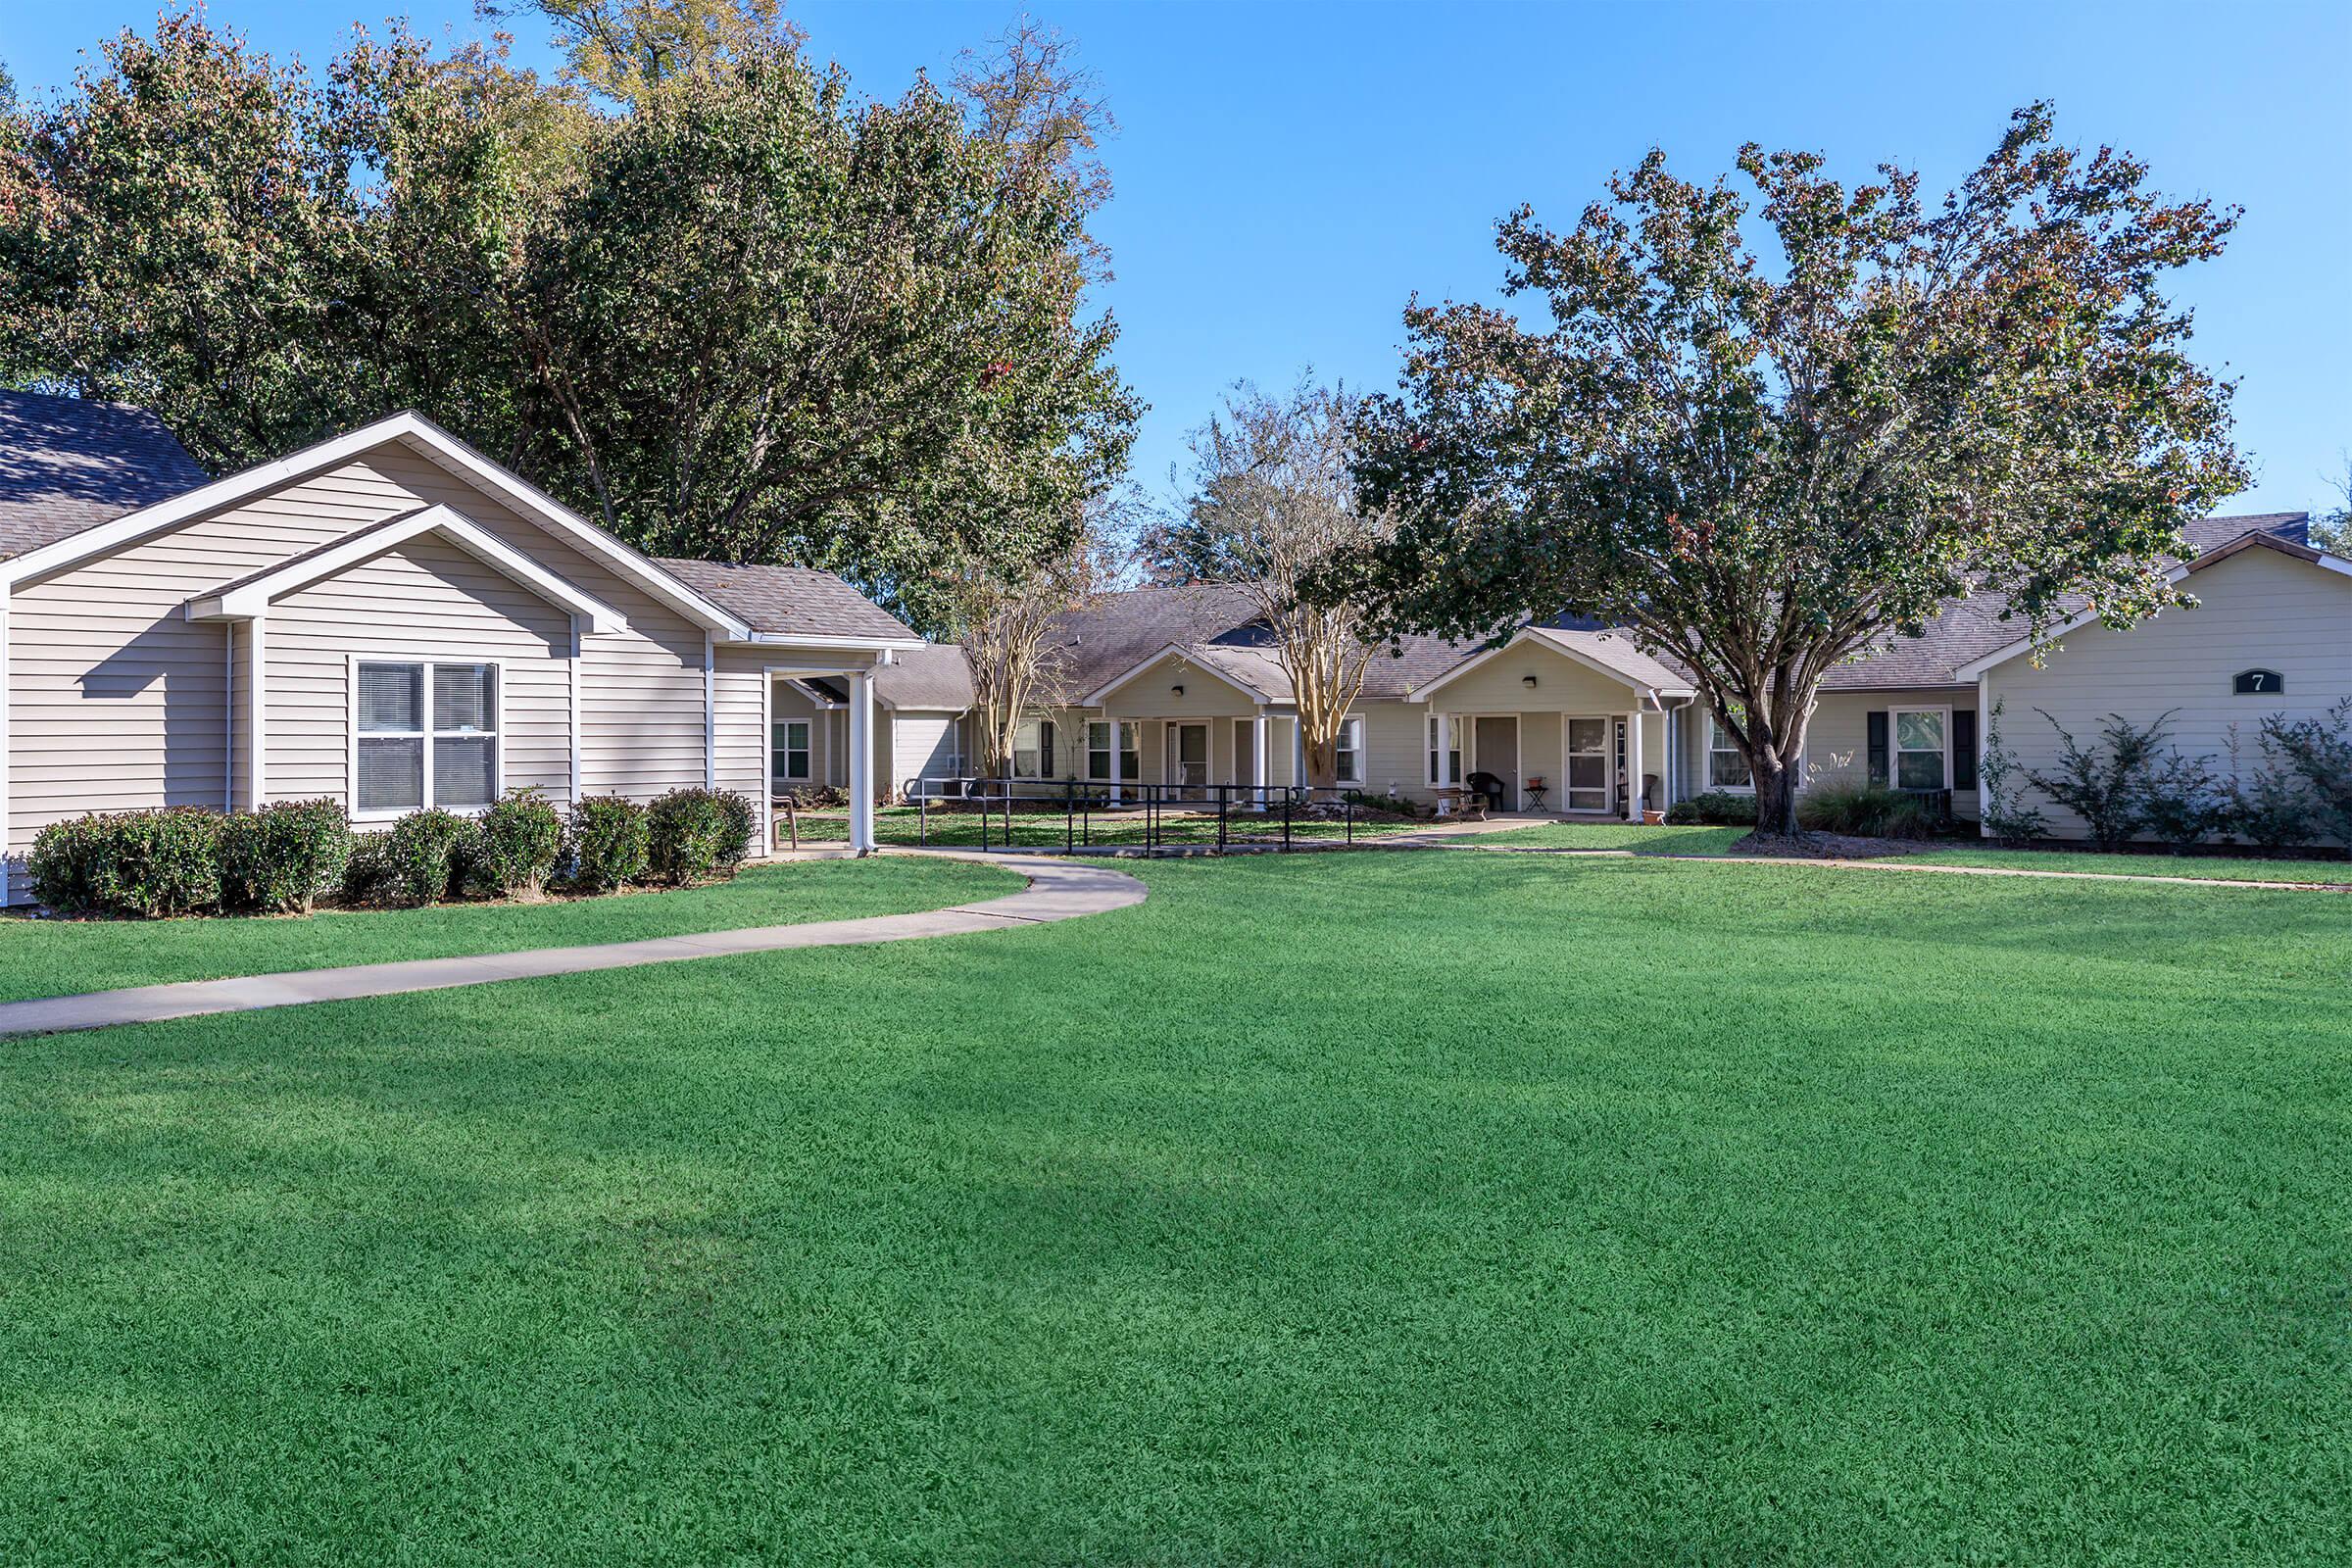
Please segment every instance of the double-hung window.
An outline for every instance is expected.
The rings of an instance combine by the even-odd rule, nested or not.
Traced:
[[[810,776],[810,750],[811,720],[801,718],[776,721],[772,726],[772,768],[775,778],[784,781],[808,781]]]
[[[1948,714],[1941,709],[1894,709],[1890,713],[1895,787],[1911,791],[1937,791],[1950,788]]]
[[[1444,768],[1441,773],[1439,718],[1433,715],[1427,720],[1427,736],[1429,775],[1436,785],[1457,784],[1461,779],[1461,718],[1450,715],[1445,718],[1446,734],[1444,740]]]
[[[497,798],[499,778],[498,669],[491,663],[365,661],[356,665],[355,811],[365,814],[400,812],[429,806],[461,809],[486,807]]]
[[[1016,726],[1014,747],[1013,771],[1015,777],[1027,779],[1043,779],[1051,776],[1054,767],[1054,726],[1051,720],[1025,719]]]
[[[1093,781],[1108,781],[1111,777],[1110,721],[1089,721],[1087,726],[1088,746],[1088,778]],[[1118,778],[1122,782],[1140,781],[1140,724],[1133,721],[1119,721]]]
[[[1336,758],[1336,772],[1338,781],[1347,784],[1361,784],[1363,780],[1363,721],[1361,716],[1348,716],[1342,721],[1337,741]]]
[[[1716,789],[1748,790],[1753,788],[1752,773],[1746,759],[1719,718],[1709,715],[1708,787]]]

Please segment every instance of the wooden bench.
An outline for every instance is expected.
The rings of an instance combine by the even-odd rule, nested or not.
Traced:
[[[1486,796],[1480,791],[1464,786],[1441,786],[1434,791],[1441,817],[1451,818],[1475,814],[1477,820],[1488,821],[1488,804]]]

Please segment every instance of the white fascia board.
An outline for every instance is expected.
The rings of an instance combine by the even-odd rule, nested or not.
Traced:
[[[929,646],[919,638],[881,638],[865,636],[755,632],[739,638],[721,639],[731,645],[785,648],[804,648],[864,652],[886,655],[902,652],[918,652]]]
[[[428,533],[443,537],[543,599],[583,618],[585,632],[601,634],[627,630],[627,622],[616,611],[554,574],[446,505],[435,505],[393,522],[360,530],[337,544],[252,578],[223,593],[189,600],[185,613],[190,620],[241,620],[266,613],[272,599],[331,577],[407,541]]]
[[[50,574],[209,513],[343,465],[373,448],[394,441],[405,441],[447,468],[460,473],[608,564],[693,622],[731,639],[749,640],[750,628],[736,616],[701,597],[645,557],[529,484],[513,475],[412,410],[407,411],[174,496],[0,563],[0,589]]]
[[[1173,655],[1192,668],[1217,680],[1261,706],[1269,700],[1266,694],[1250,687],[1238,678],[1198,660],[1184,644],[1171,643],[1142,660],[1102,686],[1079,699],[1077,708],[1102,707],[1110,695],[1139,677],[1153,665]]]

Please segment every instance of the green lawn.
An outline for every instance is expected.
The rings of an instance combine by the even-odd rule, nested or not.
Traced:
[[[1071,817],[1057,807],[1050,811],[1015,810],[1011,818],[1012,845],[1017,848],[1053,848],[1066,845],[1144,846],[1150,833],[1164,844],[1208,846],[1219,842],[1219,824],[1215,813],[1164,812],[1150,824],[1140,808]],[[913,808],[893,807],[876,811],[876,838],[884,846],[979,847],[983,839],[979,814],[969,810],[932,811],[926,816]],[[1236,811],[1225,823],[1229,843],[1279,843],[1283,830],[1279,810],[1262,818]],[[846,843],[850,829],[847,811],[803,814],[798,821],[803,843]],[[1294,841],[1340,841],[1349,836],[1347,822],[1295,819],[1291,829]],[[1427,829],[1425,821],[1387,818],[1354,822],[1353,837],[1371,839]],[[987,847],[1004,848],[1006,830],[1004,813],[993,809],[988,815]]]
[[[1149,862],[1150,903],[1101,917],[928,943],[773,954],[8,1044],[0,1056],[0,1551],[12,1561],[524,1562],[2331,1562],[2352,1536],[2352,924],[2331,896],[1535,856],[1421,854]]]
[[[2339,860],[2287,859],[1997,849],[1970,847],[1931,849],[1909,858],[1933,863],[2055,871],[2081,871],[2114,875],[2179,877],[2201,880],[2269,881],[2352,885],[2352,862]]]
[[[2217,880],[2352,884],[2352,861],[2020,850],[1948,845],[1926,845],[1903,859],[1938,864]],[[1625,850],[1647,855],[1722,855],[1750,830],[1743,827],[1665,826],[1579,822],[1501,830],[1478,836],[1476,843],[1524,848]]]
[[[1752,831],[1745,827],[1652,825],[1618,822],[1561,822],[1530,827],[1501,829],[1476,836],[1475,843],[1552,849],[1630,851],[1640,854],[1684,855],[1713,855],[1725,853],[1730,846]]]
[[[750,867],[731,882],[695,889],[524,905],[465,904],[411,910],[321,912],[307,918],[222,917],[148,922],[0,918],[0,1002],[180,980],[597,943],[936,908],[1017,890],[1021,881],[1010,871],[956,861],[886,858],[875,862],[810,861]]]

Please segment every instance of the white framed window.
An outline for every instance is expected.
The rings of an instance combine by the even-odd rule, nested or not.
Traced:
[[[1336,744],[1336,776],[1340,783],[1360,785],[1364,779],[1363,721],[1361,715],[1351,715],[1342,720]]]
[[[1111,723],[1107,721],[1089,721],[1087,725],[1088,761],[1088,779],[1106,783],[1111,778],[1109,750]],[[1121,782],[1138,782],[1141,777],[1140,745],[1140,723],[1136,721],[1118,721],[1119,741],[1118,777]]]
[[[479,809],[500,796],[500,668],[495,662],[355,660],[353,663],[352,808],[355,816],[391,816],[431,805],[458,810]]]
[[[1435,785],[1458,784],[1462,776],[1462,721],[1458,716],[1448,715],[1443,720],[1446,725],[1444,770],[1440,769],[1439,718],[1434,715],[1427,720],[1425,741],[1430,778]]]
[[[1889,710],[1889,736],[1892,781],[1897,789],[1920,791],[1945,790],[1951,788],[1949,709],[1898,709]]]
[[[772,768],[775,779],[786,781],[807,781],[810,776],[811,747],[811,721],[806,718],[779,720],[772,725]]]
[[[1717,716],[1709,715],[1709,750],[1707,761],[1708,788],[1735,791],[1752,791],[1753,785],[1752,772],[1744,756]]]
[[[1021,720],[1015,731],[1013,773],[1016,778],[1041,779],[1052,777],[1054,764],[1054,726],[1052,720],[1034,719]]]

